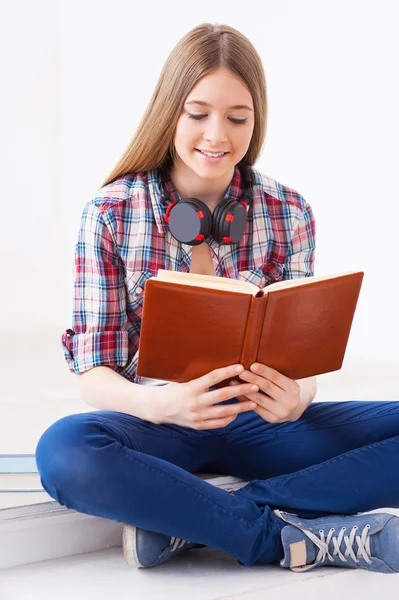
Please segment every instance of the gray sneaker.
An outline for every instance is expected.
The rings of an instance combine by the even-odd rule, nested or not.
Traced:
[[[130,567],[146,568],[156,566],[167,561],[186,550],[193,548],[207,547],[205,545],[193,543],[182,539],[150,531],[130,525],[124,523],[123,528],[123,546],[124,556],[127,563]]]
[[[281,566],[296,572],[302,572],[320,566],[328,566],[356,568],[383,573],[399,573],[399,523],[398,510],[386,508],[355,515],[334,515],[312,519],[303,519],[294,514],[274,509],[272,513],[288,523],[281,531],[281,538],[284,550],[284,559],[279,562]]]

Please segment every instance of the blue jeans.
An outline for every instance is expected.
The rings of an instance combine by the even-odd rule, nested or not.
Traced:
[[[399,401],[314,401],[297,422],[269,423],[252,411],[239,414],[235,420],[224,428],[200,431],[175,425],[157,425],[128,414],[105,410],[69,415],[53,423],[42,435],[36,448],[36,461],[44,489],[60,504],[80,512],[134,525],[149,530],[178,537],[232,554],[242,566],[277,563],[283,556],[280,532],[286,524],[271,512],[277,508],[308,518],[337,514],[351,514],[384,507],[399,507]],[[232,475],[251,482],[231,494],[197,477],[194,473],[199,471]],[[218,404],[239,402],[235,398]]]

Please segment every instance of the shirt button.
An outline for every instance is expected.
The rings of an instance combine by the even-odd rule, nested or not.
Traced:
[[[136,293],[139,294],[141,294],[142,290],[143,291],[141,287],[137,287],[136,289]]]

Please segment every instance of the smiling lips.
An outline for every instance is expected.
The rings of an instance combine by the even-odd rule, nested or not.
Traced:
[[[196,147],[196,150],[198,150],[202,152],[206,152],[214,154],[227,153],[226,151],[212,151],[205,149],[197,149]]]
[[[227,152],[222,152],[224,151],[218,152],[213,152],[205,150],[203,150],[195,148],[195,150],[206,156],[213,158],[220,158],[227,155],[229,153]]]

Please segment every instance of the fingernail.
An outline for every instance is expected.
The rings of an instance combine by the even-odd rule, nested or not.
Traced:
[[[239,365],[235,367],[234,372],[239,373],[243,370],[243,366],[241,365]]]

